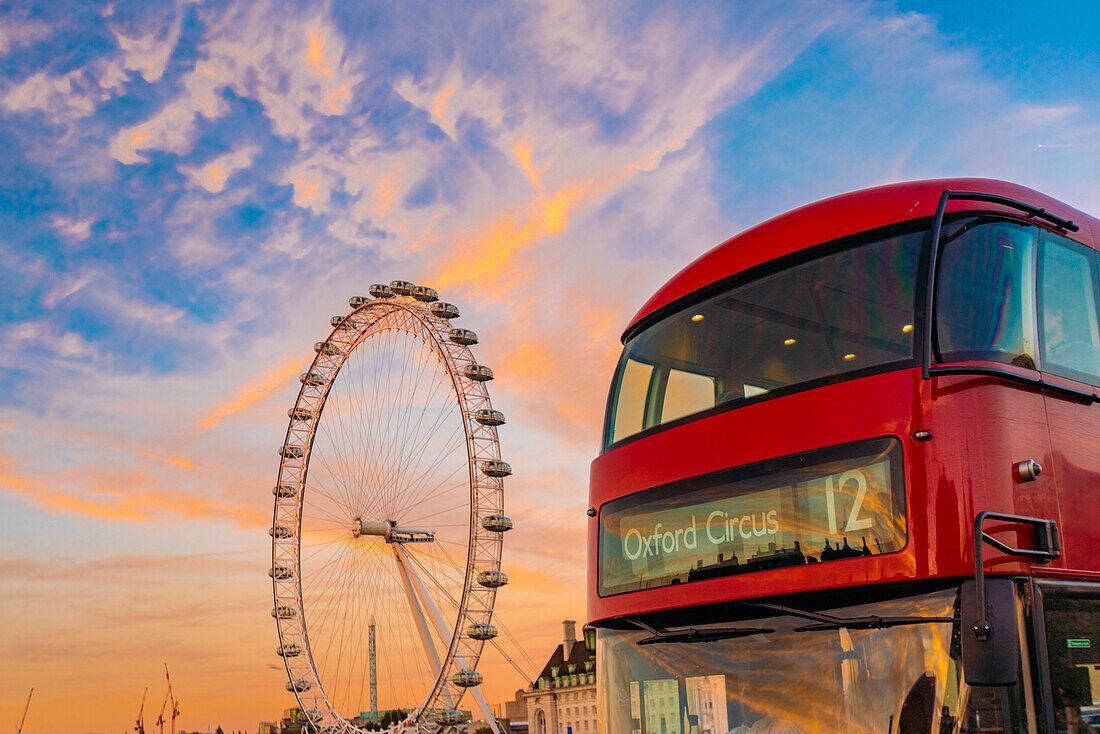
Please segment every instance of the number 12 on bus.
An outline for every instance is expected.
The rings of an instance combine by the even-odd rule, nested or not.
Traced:
[[[799,732],[1085,732],[1100,719],[1100,609],[1100,221],[1047,196],[1014,184],[982,179],[950,179],[883,186],[819,201],[758,225],[701,256],[658,291],[627,326],[608,401],[601,454],[592,464],[589,539],[589,618],[597,630],[598,722],[601,734],[699,734]]]

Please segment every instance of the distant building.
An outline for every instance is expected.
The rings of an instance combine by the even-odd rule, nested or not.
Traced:
[[[308,731],[308,722],[302,710],[295,707],[284,710],[279,730],[281,734],[302,734]]]
[[[270,722],[259,722],[258,734],[280,734],[278,723]]]
[[[563,623],[563,643],[556,648],[537,678],[523,694],[526,703],[528,734],[596,734],[596,685],[595,630],[585,627],[583,642],[576,639],[575,621],[566,619]]]
[[[528,734],[529,730],[527,714],[526,689],[521,689],[516,691],[514,700],[505,702],[494,707],[494,714],[504,731],[510,734]]]

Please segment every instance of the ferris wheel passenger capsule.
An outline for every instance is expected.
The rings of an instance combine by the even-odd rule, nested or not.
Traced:
[[[467,688],[479,685],[483,682],[483,675],[474,670],[460,670],[451,677],[452,682],[456,685]]]
[[[483,382],[492,380],[494,376],[492,370],[487,366],[475,364],[469,364],[464,367],[462,371],[463,375],[467,378],[479,382]]]
[[[415,285],[409,281],[395,280],[390,282],[390,288],[392,292],[398,295],[405,296],[411,295]]]
[[[494,625],[486,623],[476,623],[470,625],[467,629],[467,635],[471,638],[477,640],[486,641],[494,638],[498,635],[498,630]]]
[[[500,411],[489,409],[480,409],[475,412],[474,417],[475,421],[484,426],[499,426],[505,424],[505,415]]]
[[[483,474],[490,477],[500,478],[508,476],[512,474],[511,466],[506,462],[499,460],[489,460],[481,463],[479,467]]]
[[[302,384],[317,387],[324,385],[326,381],[322,375],[314,372],[307,372],[299,375],[299,380]]]
[[[294,618],[298,612],[293,606],[281,605],[275,607],[271,612],[272,617],[283,620]]]
[[[370,294],[376,298],[391,298],[395,295],[390,286],[383,284],[372,284],[369,289]]]
[[[479,584],[487,588],[498,588],[508,584],[508,579],[505,573],[498,571],[488,570],[478,573],[477,580]]]
[[[290,459],[300,459],[304,454],[304,448],[297,446],[281,446],[278,452],[280,456]]]
[[[291,529],[283,525],[276,524],[271,528],[269,528],[269,535],[275,538],[283,539],[288,538],[293,536],[293,533]]]
[[[293,498],[297,497],[297,486],[293,484],[284,482],[274,486],[272,490],[273,495],[278,498]]]
[[[341,350],[334,344],[330,342],[318,342],[314,344],[314,351],[325,356],[333,356],[339,354]]]
[[[363,296],[353,296],[349,298],[349,305],[354,308],[357,308],[361,306],[370,301],[370,298]]]
[[[331,326],[336,327],[343,325],[346,317],[341,315],[338,315],[331,317],[330,322]]]
[[[286,580],[294,577],[294,572],[292,568],[284,566],[277,565],[269,569],[268,574],[271,577],[278,580]]]
[[[440,318],[447,319],[457,318],[459,315],[459,309],[455,305],[439,301],[437,301],[430,304],[430,310],[432,314]]]
[[[282,657],[296,657],[300,655],[303,649],[299,645],[292,643],[286,645],[282,645],[277,648],[277,654]]]
[[[313,411],[303,408],[292,408],[287,411],[287,416],[294,420],[307,421],[312,419],[314,415]]]
[[[462,711],[453,709],[443,709],[436,712],[434,718],[436,722],[442,726],[451,726],[464,723],[468,718]]]
[[[294,679],[296,680],[286,682],[286,690],[293,692],[301,692],[308,691],[312,686],[311,682],[305,679]]]
[[[481,523],[484,528],[493,532],[505,532],[513,528],[513,521],[509,518],[503,515],[490,515],[482,518]]]
[[[433,302],[438,300],[438,295],[437,291],[429,287],[423,286],[412,286],[411,294],[416,301],[427,302]]]
[[[450,330],[448,337],[451,342],[465,346],[473,345],[478,343],[478,335],[474,331],[467,329],[459,329],[458,328]]]

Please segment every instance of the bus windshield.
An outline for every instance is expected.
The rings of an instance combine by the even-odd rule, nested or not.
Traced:
[[[917,230],[880,238],[820,256],[740,284],[662,320],[628,342],[617,369],[608,416],[605,445],[609,445],[644,430],[730,402],[749,400],[773,391],[893,364],[913,362],[916,331],[914,306],[918,268],[926,230]]]
[[[874,629],[798,630],[810,624],[807,620],[782,616],[737,622],[737,627],[758,627],[775,631],[705,643],[665,642],[640,646],[636,642],[651,635],[650,631],[597,630],[599,734],[765,734],[794,734],[804,732],[929,732],[971,730],[976,718],[987,732],[1011,732],[1022,717],[1017,688],[968,689],[960,677],[957,648],[952,647],[953,622],[932,622]],[[840,617],[910,615],[952,617],[958,591],[953,589],[919,596],[836,610]]]

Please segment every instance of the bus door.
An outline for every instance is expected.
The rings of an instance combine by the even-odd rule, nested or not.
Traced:
[[[1037,661],[1037,679],[1045,732],[1052,734],[1082,734],[1100,732],[1100,584],[1084,584],[1042,581],[1036,583],[1034,625],[1035,649]]]

